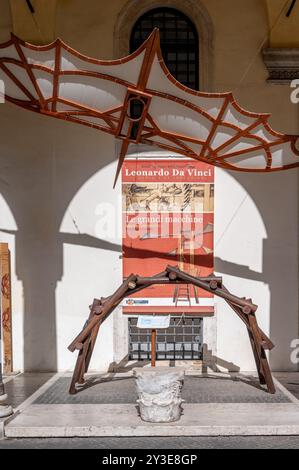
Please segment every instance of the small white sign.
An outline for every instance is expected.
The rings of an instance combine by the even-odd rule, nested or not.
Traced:
[[[137,327],[141,329],[160,329],[158,328],[164,329],[169,327],[170,325],[170,316],[158,315],[140,315],[138,318]]]

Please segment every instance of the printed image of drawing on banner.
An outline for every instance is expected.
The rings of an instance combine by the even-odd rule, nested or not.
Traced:
[[[209,276],[213,271],[214,194],[214,168],[204,163],[183,159],[173,160],[127,159],[124,164],[122,171],[123,248],[123,273],[124,277],[134,273],[148,277],[163,271],[167,264],[173,265],[195,276]],[[123,313],[168,313],[177,312],[204,313],[213,312],[213,295],[191,285],[154,285],[123,301]]]

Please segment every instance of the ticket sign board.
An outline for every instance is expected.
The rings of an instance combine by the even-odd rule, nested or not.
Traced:
[[[140,315],[138,318],[137,327],[141,329],[165,329],[169,327],[170,325],[170,316],[160,315]]]
[[[123,252],[123,274],[125,278],[133,272],[148,277],[163,271],[166,265],[176,266],[194,276],[208,276],[213,272],[214,198],[214,167],[202,162],[189,159],[172,159],[126,159],[122,169]],[[129,313],[201,313],[212,312],[214,303],[213,295],[193,286],[155,285],[137,293],[123,301],[123,311]]]

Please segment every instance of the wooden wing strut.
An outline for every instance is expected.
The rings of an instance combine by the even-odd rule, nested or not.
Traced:
[[[162,55],[158,30],[154,29],[148,38],[133,54],[120,59],[108,61],[85,56],[58,39],[50,45],[38,46],[27,43],[12,35],[9,41],[0,45],[0,79],[5,83],[5,99],[14,104],[40,114],[83,125],[112,135],[122,142],[114,186],[131,143],[154,146],[164,150],[230,170],[257,172],[268,172],[291,169],[299,167],[299,157],[298,136],[283,134],[272,129],[269,123],[270,114],[247,111],[237,103],[232,93],[206,93],[189,89],[174,78],[167,68]]]

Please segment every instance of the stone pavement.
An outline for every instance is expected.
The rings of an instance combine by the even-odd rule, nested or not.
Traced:
[[[54,373],[25,373],[14,376],[7,377],[4,381],[5,385],[5,391],[9,398],[9,402],[13,408],[16,408],[34,393],[52,377],[54,376]]]
[[[183,416],[179,422],[164,425],[143,423],[138,416],[135,404],[136,397],[133,380],[130,374],[109,374],[98,376],[89,376],[87,384],[79,394],[70,397],[67,392],[71,374],[59,374],[51,377],[19,376],[14,379],[15,385],[11,384],[9,389],[16,391],[15,404],[22,395],[25,400],[17,409],[18,415],[5,426],[6,437],[36,437],[83,436],[87,437],[108,436],[118,439],[122,437],[145,436],[175,436],[268,435],[299,435],[299,400],[278,383],[276,395],[267,394],[259,385],[255,377],[248,375],[209,374],[208,376],[192,372],[187,375],[183,391],[185,400]],[[296,387],[299,374],[295,374],[291,379],[282,374],[282,379],[287,386]],[[32,384],[26,388],[31,392],[38,388],[29,398],[25,395],[25,381]]]
[[[266,393],[259,385],[254,377],[250,380],[241,380],[236,377],[216,376],[205,377],[200,375],[198,376],[186,376],[184,382],[182,393],[182,397],[186,403],[286,403],[291,401],[282,391],[278,389],[275,395]],[[137,399],[137,394],[135,389],[134,378],[130,376],[120,374],[116,377],[99,378],[98,376],[92,376],[88,379],[87,383],[77,395],[70,395],[66,393],[70,384],[70,377],[65,377],[58,378],[57,381],[35,400],[33,404],[135,404]]]
[[[7,439],[0,441],[0,449],[97,449],[102,450],[124,449],[128,450],[133,449],[165,450],[182,449],[266,449],[299,449],[299,436],[261,436],[199,437],[157,437],[127,437],[123,438],[119,437],[97,438],[92,437],[86,438],[39,438]]]
[[[42,405],[34,404],[26,408],[9,423],[5,427],[5,436],[10,437],[86,437],[157,436],[199,436],[262,435],[299,435],[299,405],[291,403],[242,403],[238,404],[218,403],[211,403],[207,404],[184,404],[182,417],[178,422],[166,423],[150,423],[142,421],[138,415],[135,405],[131,404],[71,405]]]
[[[274,375],[279,382],[291,393],[299,400],[299,372],[281,372],[279,373],[275,373]]]

